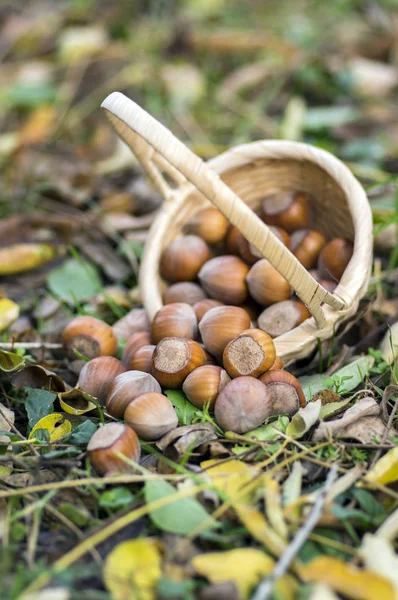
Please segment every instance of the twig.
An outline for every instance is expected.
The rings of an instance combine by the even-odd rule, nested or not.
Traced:
[[[394,405],[389,417],[387,424],[380,441],[381,445],[385,444],[395,416],[398,408],[398,397],[397,397]],[[383,449],[379,447],[376,453],[370,466],[370,470],[374,466],[379,459]],[[395,386],[388,386],[383,394],[388,394],[392,393],[390,397],[397,395],[397,387]],[[387,391],[391,387],[395,389]]]
[[[329,492],[338,474],[338,467],[334,463],[329,472],[325,484],[317,497],[305,523],[300,528],[295,536],[281,556],[277,563],[273,572],[269,577],[261,582],[251,600],[267,600],[273,592],[274,583],[285,574],[294,558],[316,525],[321,516],[323,508]]]
[[[60,349],[63,347],[62,344],[58,343],[34,342],[0,342],[0,349],[6,350],[23,349],[31,350],[40,349],[46,349],[51,350],[56,349]]]

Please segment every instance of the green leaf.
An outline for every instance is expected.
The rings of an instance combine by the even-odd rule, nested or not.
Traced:
[[[49,104],[55,101],[57,91],[55,86],[50,83],[39,83],[22,81],[16,83],[4,92],[4,101],[9,106],[19,108],[26,108],[30,109],[35,108],[43,104]]]
[[[66,439],[66,442],[73,445],[86,445],[98,427],[90,420],[86,420],[73,429]]]
[[[317,374],[313,375],[303,376],[299,378],[300,385],[308,403],[316,393],[326,388],[326,383],[328,379],[328,376],[321,374]]]
[[[164,393],[169,399],[175,408],[180,426],[189,425],[191,424],[196,413],[198,409],[192,404],[189,401],[183,392],[176,390],[165,390]]]
[[[361,356],[361,357],[348,364],[334,373],[333,378],[337,378],[341,379],[346,378],[343,384],[344,391],[350,392],[359,386],[366,377],[374,363],[374,358],[371,356]]]
[[[330,389],[334,387],[334,382],[341,382],[341,388],[338,392],[349,392],[355,389],[365,379],[374,363],[374,358],[371,356],[362,356],[337,371],[330,377],[324,374],[318,374],[300,377],[299,380],[308,403],[317,392],[325,389]]]
[[[323,106],[307,109],[304,118],[304,128],[308,131],[316,131],[325,128],[339,126],[357,121],[360,116],[360,114],[358,110],[349,106]]]
[[[326,404],[322,405],[320,412],[320,419],[323,420],[329,417],[338,413],[348,404],[353,400],[350,398],[345,398],[340,401],[336,402],[330,402]]]
[[[164,531],[181,535],[188,535],[207,520],[209,528],[218,527],[218,523],[211,518],[201,504],[193,498],[181,498],[161,508],[154,510],[149,513],[151,519],[155,525]],[[175,495],[178,493],[174,487],[165,481],[147,481],[144,490],[146,503],[149,504],[160,499]]]
[[[95,267],[91,263],[70,259],[60,267],[52,270],[48,276],[47,283],[50,290],[59,297],[67,301],[72,303],[92,298],[102,289],[102,282]]]
[[[279,416],[278,420],[250,431],[244,434],[247,439],[254,438],[260,441],[272,441],[277,440],[280,436],[280,432],[285,432],[287,427],[289,423],[289,418],[286,416]]]
[[[193,593],[196,587],[195,581],[191,580],[186,580],[176,581],[169,579],[165,578],[161,578],[159,582],[157,590],[160,597],[165,600],[169,599],[172,600],[194,600],[195,596]]]
[[[37,389],[27,387],[25,388],[27,395],[25,405],[29,423],[29,428],[32,429],[39,420],[53,412],[53,405],[56,395],[45,390]]]
[[[383,522],[386,517],[386,510],[380,502],[371,493],[366,490],[360,489],[353,489],[352,494],[356,500],[365,513],[371,517],[372,522],[375,527],[377,527]]]
[[[104,508],[108,508],[113,510],[117,510],[132,504],[134,497],[132,493],[125,487],[115,487],[102,493],[100,497],[99,502],[100,506]]]

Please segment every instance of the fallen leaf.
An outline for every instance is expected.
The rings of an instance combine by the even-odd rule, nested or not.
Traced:
[[[355,600],[374,600],[378,599],[389,600],[394,600],[395,596],[393,587],[389,581],[383,577],[368,570],[360,569],[339,559],[325,556],[320,556],[300,568],[300,575],[306,582],[318,582],[329,585],[332,589],[342,594],[346,597]]]
[[[341,431],[359,419],[366,416],[374,416],[380,414],[380,407],[373,397],[359,399],[352,407],[348,409],[340,419],[321,423],[312,436],[312,441],[317,441],[330,437],[335,437],[339,435]]]
[[[49,441],[53,442],[62,438],[67,434],[71,432],[72,426],[69,420],[65,419],[61,413],[53,413],[44,417],[38,421],[31,431],[28,439],[33,439],[35,435],[38,430],[43,430],[47,431],[49,437]]]
[[[391,325],[385,335],[379,346],[379,350],[382,352],[382,357],[387,364],[392,364],[398,356],[398,321],[397,321]]]
[[[296,414],[292,418],[286,429],[286,434],[294,438],[300,438],[318,421],[321,409],[321,400],[315,400],[317,401],[308,403],[304,408],[300,408]]]
[[[195,498],[179,498],[177,490],[170,484],[165,481],[147,481],[144,488],[145,500],[148,505],[162,498],[175,496],[175,501],[162,507],[149,512],[149,516],[156,526],[165,531],[176,534],[183,535],[188,535],[194,531],[197,527],[202,526],[206,523],[207,528],[217,527],[218,523],[212,519],[200,503]]]
[[[11,382],[13,386],[22,389],[28,387],[34,389],[44,389],[53,392],[65,392],[65,385],[62,379],[55,373],[46,369],[40,365],[36,364],[30,364],[13,374],[11,378]]]
[[[283,484],[283,491],[282,495],[283,499],[283,506],[286,507],[293,503],[297,501],[301,494],[302,485],[302,481],[304,473],[304,470],[301,462],[296,460],[293,464],[292,469],[289,475]]]
[[[321,583],[314,586],[310,596],[309,596],[308,600],[340,600],[334,593],[332,589],[327,585]]]
[[[176,428],[168,433],[156,442],[156,446],[166,454],[168,458],[177,461],[182,457],[186,456],[187,452],[191,452],[200,446],[204,445],[211,441],[217,439],[217,435],[213,426],[209,423],[200,423]]]
[[[386,428],[382,420],[378,417],[368,416],[370,417],[362,417],[344,429],[339,433],[338,438],[345,439],[354,439],[363,444],[379,443],[381,440]]]
[[[27,395],[25,405],[29,422],[29,427],[33,428],[39,420],[48,415],[53,411],[53,403],[56,397],[56,395],[45,390],[34,389],[27,387],[26,390]]]
[[[61,61],[67,64],[76,63],[88,58],[100,52],[107,46],[108,40],[108,36],[106,30],[101,26],[97,25],[93,26],[79,26],[69,27],[63,30],[58,36],[58,48]]]
[[[251,468],[243,462],[235,459],[225,461],[213,460],[203,461],[200,465],[203,470],[205,475],[210,479],[211,483],[216,489],[227,497],[227,501],[237,502],[238,501],[245,502],[250,500],[254,492],[253,487],[250,491],[245,493],[245,486],[252,481],[254,476],[259,472],[255,468]]]
[[[383,457],[379,459],[376,463],[368,472],[365,477],[365,480],[370,483],[376,483],[381,485],[385,485],[394,482],[398,479],[398,447],[395,447],[387,452]]]
[[[230,581],[234,582],[239,591],[242,598],[247,598],[254,587],[263,578],[273,572],[275,564],[274,560],[259,550],[251,548],[240,548],[240,549],[202,554],[196,557],[192,560],[192,564],[195,570],[201,575],[206,578],[212,583],[220,583]],[[279,595],[286,600],[293,600],[297,586],[293,578],[286,575],[275,584],[275,588]]]
[[[54,247],[48,244],[24,243],[26,244],[17,244],[6,247],[0,249],[0,276],[11,275],[28,271],[38,268],[50,261],[56,256],[56,251]]]
[[[78,388],[73,388],[73,389],[58,394],[58,396],[61,408],[68,414],[79,416],[96,409],[95,398]]]
[[[351,398],[346,398],[336,402],[330,402],[322,405],[320,412],[320,419],[323,420],[329,417],[337,414],[343,410],[352,400]]]
[[[286,543],[267,521],[262,513],[257,509],[247,504],[242,503],[234,506],[237,516],[244,525],[252,537],[264,545],[265,548],[275,556],[280,556],[286,547]]]
[[[280,487],[277,481],[266,475],[264,477],[264,497],[266,514],[272,527],[283,540],[287,541],[288,537],[288,529],[284,517],[281,502],[281,498]]]
[[[384,577],[391,582],[395,590],[396,595],[398,596],[398,557],[391,543],[385,539],[369,533],[365,533],[360,547],[358,553],[364,562],[365,567],[370,571],[374,572]]]
[[[91,263],[71,259],[64,262],[62,266],[52,270],[49,274],[47,280],[48,287],[57,297],[70,302],[82,301],[94,297],[102,287],[102,283],[97,271]]]
[[[0,349],[0,370],[7,372],[11,372],[15,371],[23,366],[25,362],[25,358],[18,354],[4,350]]]
[[[260,441],[272,441],[276,440],[281,437],[280,432],[285,432],[286,428],[289,423],[289,418],[285,415],[280,415],[277,421],[268,424],[257,428],[248,432],[244,434],[244,437],[256,439]]]
[[[6,328],[19,317],[20,310],[19,305],[7,298],[0,298],[0,331],[2,331]]]
[[[0,430],[5,431],[11,431],[12,427],[15,421],[15,413],[9,409],[0,402]],[[9,442],[9,439],[7,435],[0,435],[0,442],[5,443]]]
[[[374,96],[379,99],[391,92],[392,89],[398,85],[398,75],[396,67],[392,65],[362,57],[356,56],[350,60],[348,66],[353,82],[353,87],[357,93],[367,96]]]
[[[154,600],[156,596],[156,588],[161,576],[161,556],[156,542],[151,538],[125,541],[119,544],[110,552],[106,559],[103,572],[104,583],[110,593],[113,600],[129,600],[135,598],[142,600]]]

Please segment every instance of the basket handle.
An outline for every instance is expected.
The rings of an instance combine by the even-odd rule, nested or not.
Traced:
[[[159,166],[179,187],[187,182],[191,183],[235,225],[239,228],[242,233],[278,271],[289,283],[314,317],[319,328],[324,327],[326,319],[320,304],[324,303],[335,309],[341,310],[346,307],[344,301],[330,293],[318,283],[258,216],[222,181],[218,175],[180,141],[166,128],[134,102],[119,92],[114,92],[107,97],[101,105],[119,135],[135,153],[167,200],[172,198],[173,189],[162,175]]]

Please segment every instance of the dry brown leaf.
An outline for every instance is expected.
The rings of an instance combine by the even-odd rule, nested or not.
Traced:
[[[380,407],[373,397],[359,399],[352,407],[348,409],[340,419],[321,423],[315,431],[312,437],[312,441],[319,441],[329,437],[335,437],[339,435],[341,431],[362,417],[369,416],[374,416],[380,414]]]

